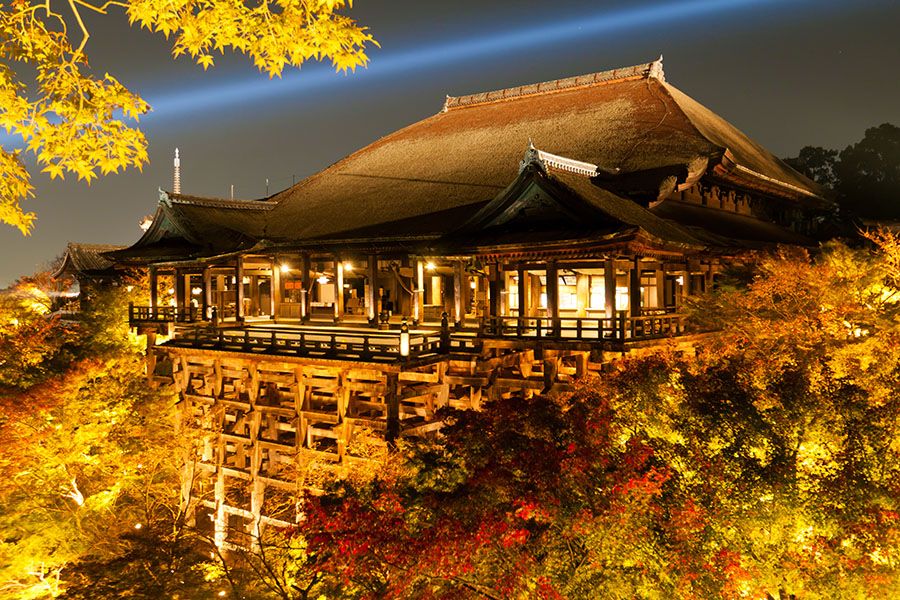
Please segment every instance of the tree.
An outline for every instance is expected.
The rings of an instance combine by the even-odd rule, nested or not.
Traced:
[[[884,124],[867,130],[862,140],[845,148],[840,154],[835,170],[838,180],[837,188],[843,204],[852,211],[864,217],[895,219],[900,219],[900,127],[890,124]]]
[[[339,11],[351,5],[353,0],[255,0],[248,2],[218,2],[211,0],[69,0],[66,11],[57,10],[50,0],[14,0],[0,5],[0,127],[23,141],[25,151],[35,154],[40,169],[55,178],[70,174],[86,181],[131,167],[140,168],[147,160],[147,140],[135,124],[151,107],[111,75],[98,76],[89,67],[86,49],[90,35],[82,15],[88,11],[105,15],[111,10],[124,9],[130,23],[173,38],[173,56],[188,55],[205,69],[213,65],[213,53],[231,50],[247,55],[254,65],[271,77],[280,76],[286,66],[300,67],[305,61],[330,59],[336,70],[343,71],[367,65],[366,45],[376,43],[369,33]],[[0,152],[0,220],[28,234],[36,216],[23,210],[19,202],[34,194],[22,157],[23,150],[2,148]]]
[[[819,147],[805,146],[800,151],[797,157],[784,159],[785,163],[816,182],[830,189],[835,189],[837,182],[835,171],[835,167],[838,155],[837,151]]]
[[[751,280],[737,280],[697,303],[695,321],[714,328],[694,357],[668,352],[623,362],[570,397],[507,398],[490,403],[483,412],[448,412],[442,441],[413,444],[377,481],[367,485],[341,484],[324,496],[307,498],[307,520],[298,527],[322,573],[321,592],[339,588],[345,597],[548,598],[884,598],[900,594],[900,448],[896,442],[900,410],[900,238],[877,233],[877,250],[830,245],[814,258],[799,250],[751,257],[757,267]]]

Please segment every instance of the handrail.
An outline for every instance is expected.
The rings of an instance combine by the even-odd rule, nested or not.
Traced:
[[[439,353],[441,349],[441,339],[438,333],[410,334],[410,353],[405,357],[400,354],[400,332],[371,331],[363,333],[342,330],[338,328],[305,328],[296,329],[248,326],[244,327],[206,328],[198,327],[188,330],[178,331],[168,345],[259,353],[328,358],[351,358],[376,361],[410,359]]]
[[[192,323],[200,320],[200,310],[197,306],[183,307],[165,306],[157,307],[129,305],[129,323],[133,324],[138,323]]]
[[[590,341],[619,341],[663,338],[683,334],[685,330],[684,315],[672,313],[630,316],[624,311],[619,311],[612,317],[524,317],[513,316],[485,317],[481,323],[480,336],[506,338],[506,337]]]

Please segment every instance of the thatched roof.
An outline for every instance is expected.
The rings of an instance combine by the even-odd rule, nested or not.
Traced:
[[[825,204],[825,190],[778,159],[737,129],[665,81],[660,60],[646,65],[504,90],[447,99],[441,112],[382,138],[282,192],[260,201],[233,201],[164,194],[158,215],[169,223],[141,240],[126,254],[136,256],[171,237],[180,237],[193,248],[187,258],[245,249],[257,242],[282,245],[305,244],[317,240],[383,235],[385,228],[398,235],[408,226],[408,236],[446,234],[502,192],[517,177],[521,154],[530,141],[547,152],[597,165],[610,185],[643,174],[685,173],[694,180],[702,176],[809,207]],[[584,178],[574,185],[586,199],[602,193]]]

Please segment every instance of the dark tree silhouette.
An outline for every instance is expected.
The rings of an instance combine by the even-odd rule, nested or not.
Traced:
[[[890,124],[884,124],[880,126],[868,129],[860,142],[849,146],[841,152],[835,167],[837,178],[837,189],[841,203],[846,207],[862,217],[896,219],[900,218],[900,127]]]
[[[820,184],[832,189],[836,188],[837,181],[835,172],[835,168],[838,157],[838,151],[820,147],[806,146],[801,149],[797,157],[783,159],[788,165]]]

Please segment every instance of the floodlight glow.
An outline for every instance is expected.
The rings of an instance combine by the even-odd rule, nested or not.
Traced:
[[[193,89],[178,86],[178,92],[156,94],[151,91],[144,94],[154,109],[144,119],[157,120],[163,117],[184,117],[193,112],[208,112],[211,107],[255,102],[263,98],[287,96],[294,99],[298,94],[375,78],[395,77],[412,71],[437,68],[491,56],[527,51],[533,52],[542,46],[564,43],[571,44],[578,40],[631,35],[636,30],[669,29],[680,23],[740,10],[760,9],[769,5],[777,6],[811,4],[810,0],[670,0],[665,2],[611,9],[601,9],[565,19],[507,31],[492,31],[478,36],[392,51],[376,52],[367,68],[358,70],[350,77],[337,74],[326,66],[306,68],[301,72],[288,70],[281,79],[271,80],[261,74],[213,85],[208,81]],[[820,1],[816,9],[823,8]]]

